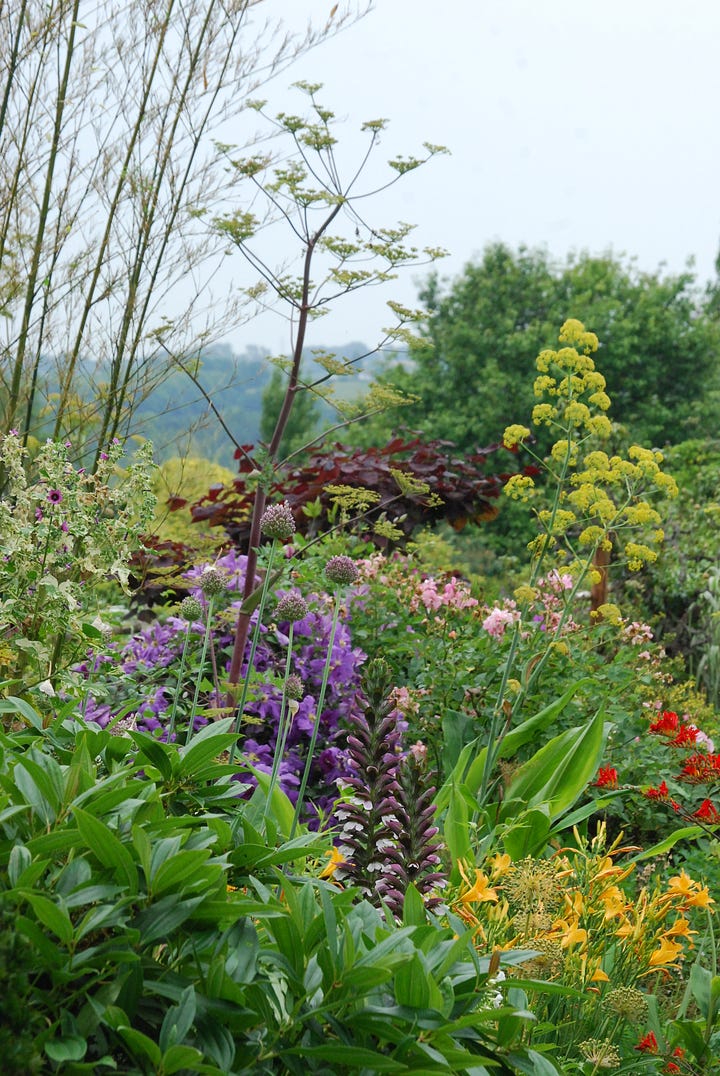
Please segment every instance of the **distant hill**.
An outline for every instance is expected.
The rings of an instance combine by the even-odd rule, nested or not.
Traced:
[[[157,459],[161,462],[177,455],[199,456],[234,469],[233,446],[205,399],[191,379],[178,369],[137,409],[134,426],[154,443]],[[259,437],[263,393],[271,377],[273,367],[267,358],[272,353],[252,344],[237,355],[228,344],[217,344],[203,353],[198,379],[238,443],[255,443]],[[379,373],[389,360],[387,355],[374,355],[360,363],[356,374],[335,378],[333,383],[337,395],[347,399],[359,394],[366,383]],[[342,361],[352,361],[365,354],[367,347],[359,342],[353,342],[341,348],[323,347],[309,349],[304,364],[304,375],[310,382],[325,372],[313,363],[312,352],[326,351]],[[335,413],[325,405],[327,425],[335,421]]]

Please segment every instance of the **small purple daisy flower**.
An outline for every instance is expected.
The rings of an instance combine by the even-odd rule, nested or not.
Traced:
[[[60,504],[63,500],[63,496],[61,491],[57,489],[48,489],[46,500],[53,504]]]

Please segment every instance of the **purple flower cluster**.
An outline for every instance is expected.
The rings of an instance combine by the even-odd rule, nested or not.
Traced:
[[[290,621],[279,619],[283,610],[293,613],[293,641],[292,674],[296,708],[279,773],[280,787],[295,801],[314,721],[332,627],[331,605],[326,595],[309,595],[305,606],[297,591],[280,592],[272,623],[262,625],[253,663],[255,673],[240,734],[239,765],[244,761],[270,774],[278,733]],[[141,699],[128,715],[139,729],[165,739],[176,688],[180,658],[188,631],[188,621],[181,617],[170,617],[164,622],[156,621],[133,636],[110,660],[88,663],[81,667],[90,681],[91,695],[85,703],[85,718],[103,727],[130,702]],[[308,799],[310,817],[321,818],[328,814],[337,796],[337,781],[350,775],[344,728],[358,709],[357,697],[364,654],[352,644],[347,624],[339,623],[334,639],[328,681]],[[213,643],[220,677],[227,667],[233,640],[231,632],[241,600],[230,600],[229,614],[213,617]],[[233,550],[215,563],[231,592],[242,591],[247,558]],[[202,592],[203,566],[195,567],[186,573],[192,596],[205,608],[208,602]],[[188,653],[198,660],[203,623],[192,623]],[[212,692],[200,697],[202,709],[223,704]],[[210,660],[204,670],[198,670],[187,658],[193,681],[198,674],[212,680]],[[195,729],[206,723],[208,719],[200,713],[192,715]],[[111,703],[106,701],[105,683],[112,690]],[[251,624],[254,629],[258,612],[253,613]]]

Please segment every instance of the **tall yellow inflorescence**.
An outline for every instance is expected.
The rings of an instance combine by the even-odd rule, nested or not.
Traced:
[[[532,425],[551,429],[558,435],[546,459],[540,462],[554,480],[555,494],[549,506],[535,509],[540,533],[528,546],[536,559],[550,552],[563,555],[567,569],[576,574],[587,572],[597,548],[609,548],[617,541],[631,571],[655,560],[663,537],[659,514],[647,498],[677,494],[675,480],[661,470],[662,453],[633,444],[625,457],[604,451],[600,445],[610,437],[613,428],[606,413],[611,405],[603,375],[597,370],[592,355],[598,350],[598,338],[575,319],[566,321],[559,335],[560,349],[541,351],[536,361],[535,397],[539,400],[532,412]],[[529,502],[538,494],[532,477],[516,474],[505,485],[506,496]],[[530,428],[517,424],[507,427],[502,441],[509,449],[531,440]]]

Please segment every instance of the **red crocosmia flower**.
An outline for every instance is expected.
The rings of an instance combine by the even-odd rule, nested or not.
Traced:
[[[639,1043],[635,1046],[635,1050],[647,1053],[658,1053],[658,1045],[656,1037],[652,1031],[643,1037]]]
[[[711,824],[717,824],[720,820],[720,813],[709,799],[705,799],[697,810],[693,813],[693,817],[701,821]]]
[[[618,785],[618,774],[616,769],[612,767],[599,767],[597,780],[593,783],[595,787],[617,789]]]
[[[678,779],[694,783],[702,783],[716,780],[720,772],[720,755],[699,753],[688,757]]]
[[[649,787],[644,793],[645,797],[655,800],[668,801],[669,797],[669,790],[664,779],[657,788]]]
[[[669,741],[669,746],[675,746],[682,747],[696,742],[698,731],[695,726],[689,724],[681,727],[677,734],[673,739]]]
[[[679,720],[678,716],[675,712],[667,711],[663,711],[660,718],[650,726],[649,731],[656,734],[669,735],[674,733],[678,730]]]

